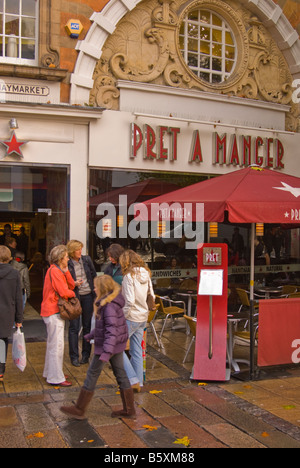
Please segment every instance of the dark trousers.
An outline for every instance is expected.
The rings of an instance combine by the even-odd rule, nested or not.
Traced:
[[[82,316],[75,320],[70,321],[69,328],[69,352],[71,361],[79,359],[79,351],[78,347],[79,341],[79,335],[81,324],[83,329],[82,334],[83,337],[82,342],[82,358],[89,359],[91,352],[91,345],[83,338],[86,334],[90,333],[91,329],[91,322],[93,313],[93,309],[94,299],[93,294],[89,294],[84,296],[79,296],[80,301],[82,309]]]
[[[113,355],[109,361],[112,367],[113,372],[115,376],[120,389],[126,390],[132,388],[124,368],[123,357],[123,353],[118,353],[120,354]],[[106,363],[106,362],[99,360],[99,355],[94,355],[92,362],[90,364],[85,381],[83,386],[86,390],[90,391],[94,391],[96,387],[97,382]]]
[[[5,372],[6,366],[6,362],[8,347],[8,338],[0,338],[0,342],[1,341],[4,343],[5,347],[5,356],[0,356],[1,360],[1,361],[5,361],[4,362],[0,362],[0,375],[3,375]]]

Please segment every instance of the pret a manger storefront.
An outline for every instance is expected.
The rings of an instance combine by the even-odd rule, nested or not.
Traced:
[[[179,188],[251,165],[255,165],[294,175],[299,174],[297,150],[300,135],[285,130],[286,106],[191,91],[174,90],[161,86],[135,84],[119,81],[118,85],[120,92],[120,111],[106,110],[100,122],[91,123],[90,154],[89,158],[91,190],[93,190],[92,179],[95,183],[95,191],[90,198],[90,246],[94,245],[94,252],[99,251],[99,236],[106,235],[102,230],[101,219],[109,219],[110,214],[94,203],[97,199],[96,186],[103,202],[110,203],[110,193],[116,207],[115,193],[126,195],[128,186],[132,187],[142,181],[153,179],[160,181],[164,190],[139,194],[126,205],[126,197],[117,204],[116,213],[117,218],[111,238],[115,239],[120,235],[122,244],[142,250],[148,261],[152,260],[152,266],[158,286],[174,283],[171,277],[174,273],[171,268],[172,258],[176,258],[177,276],[182,276],[195,265],[195,249],[184,249],[180,243],[180,234],[172,232],[172,225],[149,226],[147,234],[150,238],[155,232],[154,257],[150,255],[150,241],[146,243],[146,239],[131,239],[128,227],[135,213],[131,204],[141,202],[167,192],[166,184],[172,184],[169,191]],[[271,248],[271,265],[265,265],[263,256],[258,262],[262,273],[292,274],[294,280],[300,274],[299,257],[299,230],[280,231],[280,254]],[[215,237],[232,245],[235,231],[238,227],[243,245],[236,256],[236,247],[231,251],[230,270],[233,282],[248,283],[246,277],[249,273],[250,233],[249,226],[234,226],[227,224],[219,225]],[[273,230],[281,226],[265,226],[264,237]],[[209,225],[203,229],[203,241],[209,237]],[[291,222],[299,218],[299,213],[291,213]],[[102,188],[95,182],[101,180]]]

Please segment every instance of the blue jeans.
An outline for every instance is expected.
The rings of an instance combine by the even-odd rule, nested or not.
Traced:
[[[146,326],[147,322],[138,323],[126,320],[128,328],[130,343],[130,351],[131,359],[129,360],[128,356],[124,352],[124,367],[128,377],[131,385],[138,383],[143,387],[143,364],[142,343],[144,330]]]

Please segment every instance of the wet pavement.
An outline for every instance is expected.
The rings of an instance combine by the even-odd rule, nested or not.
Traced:
[[[189,377],[192,369],[193,347],[185,365],[181,364],[191,338],[182,330],[165,332],[163,340],[165,350],[159,349],[150,331],[148,335],[147,362],[147,381],[141,393],[135,395],[137,414],[136,420],[112,419],[110,415],[112,410],[120,406],[120,398],[113,374],[108,364],[100,379],[94,398],[87,412],[87,419],[80,421],[71,420],[59,410],[60,406],[70,403],[76,399],[86,374],[87,366],[76,368],[69,363],[67,344],[65,348],[65,371],[74,386],[64,389],[49,386],[42,377],[46,344],[44,324],[34,310],[27,310],[24,330],[27,341],[27,367],[23,374],[12,364],[10,347],[4,384],[0,383],[0,448],[103,448],[107,457],[113,457],[112,449],[125,448],[135,454],[140,449],[162,450],[166,453],[181,449],[181,456],[186,453],[193,455],[193,448],[300,448],[300,367],[281,369],[262,375],[260,379],[251,382],[232,379],[226,383],[204,383],[191,381]]]

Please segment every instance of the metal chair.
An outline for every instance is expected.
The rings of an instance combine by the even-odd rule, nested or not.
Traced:
[[[159,338],[157,334],[157,332],[155,328],[154,322],[156,318],[158,311],[158,304],[156,310],[150,311],[149,312],[148,320],[147,323],[149,324],[153,334],[156,340],[159,347],[164,349],[163,343],[162,342]]]
[[[165,318],[160,335],[161,339],[168,319],[171,317],[173,321],[175,316],[181,316],[185,314],[186,313],[186,309],[185,304],[183,301],[175,301],[166,296],[164,297],[155,295],[156,298],[155,301],[158,307],[158,311],[162,313],[165,317]],[[165,302],[168,303],[168,307],[164,305]],[[177,306],[182,304],[182,308]]]
[[[185,363],[188,355],[194,342],[195,342],[196,336],[197,321],[195,318],[184,315],[184,317],[186,320],[189,326],[191,332],[192,338],[190,342],[189,346],[186,352],[183,362],[183,364]]]

